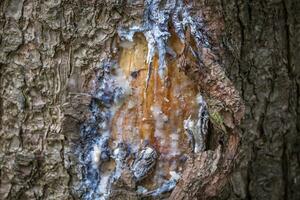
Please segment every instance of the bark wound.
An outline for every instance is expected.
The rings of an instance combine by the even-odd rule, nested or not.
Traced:
[[[229,172],[239,141],[237,127],[243,115],[244,109],[239,95],[225,74],[212,51],[206,33],[203,20],[192,18],[187,7],[180,1],[170,1],[162,6],[157,0],[145,2],[143,24],[125,29],[121,28],[118,33],[122,41],[119,42],[121,52],[117,63],[111,60],[103,62],[97,73],[98,80],[94,84],[93,100],[91,105],[92,117],[83,125],[82,138],[84,145],[78,151],[85,169],[84,174],[85,180],[80,187],[89,191],[84,193],[84,199],[92,199],[98,197],[106,198],[110,195],[115,196],[115,191],[124,187],[142,196],[151,196],[156,197],[173,190],[182,173],[184,182],[179,182],[180,187],[176,187],[170,198],[195,198],[199,192],[204,192],[203,196],[214,196],[225,182],[225,174]],[[224,128],[222,131],[212,128],[220,141],[221,134],[226,134],[227,139],[211,149],[206,149],[209,115],[213,118],[212,125]],[[191,187],[196,187],[187,196],[185,192]],[[204,100],[200,93],[208,100],[208,105]],[[188,143],[192,144],[192,155]],[[173,28],[168,28],[171,21]]]
[[[93,76],[93,70],[99,63],[99,58],[106,58],[112,55],[119,55],[114,38],[118,25],[132,24],[143,18],[144,0],[128,1],[111,0],[101,1],[70,1],[4,0],[0,2],[1,24],[0,64],[1,84],[0,112],[1,170],[0,199],[79,199],[88,189],[75,194],[79,182],[86,179],[81,172],[85,169],[78,161],[74,151],[79,134],[79,125],[90,112],[87,108],[91,99],[95,100],[94,95],[86,94],[90,89],[86,87]],[[190,62],[195,60],[182,57],[182,69],[195,84],[201,87],[208,105],[210,117],[208,150],[190,161],[181,181],[177,184],[185,189],[176,188],[172,195],[174,199],[199,199],[213,196],[225,180],[224,176],[231,180],[227,188],[218,194],[218,199],[300,199],[299,180],[299,118],[300,108],[299,55],[299,18],[300,1],[240,1],[199,0],[191,1],[191,14],[196,17],[203,10],[206,26],[209,30],[210,42],[220,53],[220,62],[239,90],[247,106],[247,112],[242,127],[243,144],[238,147],[240,155],[232,176],[227,174],[230,168],[238,142],[237,131],[227,126],[236,127],[243,109],[234,109],[239,107],[239,100],[235,101],[231,98],[236,96],[226,78],[222,79],[224,73],[217,63],[198,69],[201,64]],[[125,168],[116,184],[118,189],[111,196],[120,199],[136,199],[135,183],[130,181],[131,171]],[[123,160],[123,151],[111,151],[117,149],[110,149],[109,154],[114,168],[114,160]],[[103,153],[85,140],[81,140],[82,146],[88,150],[90,146],[96,158]],[[211,159],[216,161],[217,170],[210,174]],[[213,139],[223,144],[217,153],[215,143],[209,142]],[[160,10],[164,10],[165,1],[161,1]],[[138,78],[140,72],[133,72],[132,76]],[[216,132],[222,134],[221,138],[215,138]],[[195,46],[192,38],[188,46]],[[168,52],[165,57],[169,68]],[[95,159],[95,163],[100,163],[100,159]],[[122,162],[117,168],[123,168]],[[214,72],[221,72],[218,76]],[[91,138],[98,135],[91,134]]]
[[[146,80],[148,75],[146,62],[147,44],[145,38],[141,35],[137,35],[129,47],[126,41],[126,45],[121,42],[121,46],[126,46],[122,50],[119,63],[121,68],[126,76],[130,81],[130,86],[132,89],[132,93],[118,110],[114,116],[112,126],[112,139],[118,141],[125,141],[132,146],[134,152],[143,146],[142,142],[147,141],[159,152],[160,156],[153,176],[145,181],[145,185],[150,189],[158,188],[164,180],[170,178],[169,171],[182,172],[183,162],[179,161],[186,154],[191,151],[190,149],[184,127],[184,120],[189,118],[196,119],[198,115],[199,106],[197,100],[197,87],[188,78],[183,72],[180,72],[175,58],[169,57],[167,62],[168,72],[166,82],[160,79],[159,74],[159,69],[158,56],[154,56],[152,63],[152,75],[147,83]],[[169,44],[176,52],[182,45],[176,37],[171,37]],[[137,73],[137,75],[131,75]]]
[[[148,68],[148,75],[151,75],[153,59],[155,50],[157,50],[159,58],[158,67],[158,72],[162,81],[167,82],[172,76],[165,77],[163,72],[170,69],[165,63],[167,52],[169,46],[177,46],[175,60],[179,61],[179,67],[194,81],[194,85],[197,85],[199,90],[206,95],[210,102],[210,109],[212,113],[218,113],[226,129],[227,139],[223,149],[221,144],[213,151],[208,151],[201,153],[194,158],[189,160],[184,173],[183,178],[185,185],[179,185],[171,195],[171,199],[190,198],[195,198],[199,193],[204,192],[203,197],[210,197],[216,195],[226,182],[226,174],[230,171],[235,154],[239,143],[238,128],[240,121],[244,114],[244,106],[238,92],[226,76],[224,71],[218,62],[217,58],[211,50],[205,31],[203,20],[194,20],[189,14],[188,10],[181,1],[171,1],[164,6],[165,10],[160,10],[158,1],[147,1],[145,7],[144,24],[140,27],[129,28],[128,32],[121,30],[118,35],[131,40],[135,32],[142,32],[146,37],[148,44],[148,54],[147,58]],[[170,33],[168,26],[168,21],[172,17],[173,34]],[[189,192],[185,193],[184,191],[190,191],[190,183],[198,184],[193,190],[195,194]],[[178,45],[180,41],[175,42],[168,38],[172,35],[175,38],[179,38],[184,45]],[[172,52],[168,54],[174,55]]]

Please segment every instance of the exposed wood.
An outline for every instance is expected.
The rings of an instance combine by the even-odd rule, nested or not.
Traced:
[[[300,45],[300,2],[295,0],[269,1],[239,0],[231,1],[221,0],[201,1],[184,1],[191,4],[191,12],[193,16],[203,16],[212,48],[203,48],[201,52],[204,57],[202,65],[193,59],[190,52],[184,51],[184,46],[175,47],[183,50],[177,52],[181,65],[180,72],[171,67],[170,72],[197,86],[196,91],[183,91],[188,97],[202,91],[208,101],[211,116],[214,120],[211,126],[222,134],[214,147],[188,160],[183,176],[170,196],[171,199],[300,199],[300,164],[299,159],[300,97]],[[89,105],[92,98],[92,87],[102,59],[114,58],[123,62],[125,52],[121,51],[117,32],[117,28],[125,26],[129,27],[142,22],[144,1],[121,1],[117,0],[105,1],[71,1],[3,0],[0,4],[0,144],[0,199],[81,199],[85,192],[78,187],[83,179],[81,166],[75,150],[80,142],[80,125],[90,116]],[[138,199],[134,189],[121,189],[114,192],[111,198],[118,199]],[[141,79],[145,79],[147,71],[141,69],[147,67],[144,62],[139,66]],[[154,81],[150,79],[148,91],[153,91]],[[146,81],[140,81],[138,74],[137,88]],[[174,106],[179,110],[178,101],[173,100]],[[130,76],[131,69],[125,73]],[[142,136],[153,133],[144,132]],[[183,119],[176,119],[180,124]],[[193,105],[186,110],[192,110]],[[190,45],[194,45],[191,38]],[[149,106],[145,110],[149,112]]]

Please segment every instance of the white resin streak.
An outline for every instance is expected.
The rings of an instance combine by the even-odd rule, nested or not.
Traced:
[[[106,109],[100,110],[95,103],[92,109],[93,115],[83,127],[82,137],[89,146],[84,146],[80,155],[80,160],[89,172],[86,175],[87,179],[83,182],[83,186],[88,192],[84,198],[89,200],[94,199],[106,199],[110,191],[106,191],[109,186],[109,178],[112,174],[107,174],[99,169],[102,161],[102,156],[107,150],[107,141],[110,136],[111,120],[116,110],[118,110],[123,101],[124,97],[131,93],[129,84],[125,77],[118,68],[115,68],[116,74],[112,75],[110,70],[117,65],[109,63],[107,65],[103,64],[105,73],[100,85],[95,81],[93,96],[104,104]],[[166,60],[165,58],[168,53],[174,56],[167,43],[170,36],[169,27],[169,22],[172,22],[174,28],[176,33],[183,43],[185,40],[185,30],[189,27],[193,38],[196,42],[197,50],[192,49],[192,53],[197,57],[199,62],[201,62],[200,48],[209,46],[207,37],[204,33],[204,24],[201,18],[195,19],[190,15],[188,7],[184,4],[182,0],[168,0],[161,6],[161,0],[145,0],[145,7],[142,25],[132,27],[127,30],[119,29],[118,33],[121,39],[132,41],[135,33],[142,32],[146,38],[148,46],[147,62],[149,66],[149,77],[151,74],[151,65],[155,53],[158,53],[159,62],[158,73],[161,79],[164,79],[167,69]],[[200,107],[198,120],[194,121],[189,118],[185,123],[186,130],[190,130],[194,133],[195,145],[195,152],[203,150],[204,141],[204,135],[206,135],[208,117],[206,109],[206,104],[203,99],[199,98],[199,103]],[[168,120],[158,107],[154,106],[152,110],[155,121],[155,137],[161,137],[161,145],[164,146],[167,138],[161,133],[164,121]],[[176,155],[178,146],[178,136],[174,132],[171,136],[171,143],[172,155]],[[166,191],[173,187],[176,182],[174,178],[170,183],[165,184],[166,190],[156,190],[155,195],[162,191]],[[122,130],[118,129],[118,140],[121,142]],[[97,132],[99,128],[102,129],[102,133],[107,132],[99,137]],[[121,116],[120,120],[117,125],[121,125],[125,116]],[[99,117],[103,121],[97,121]]]
[[[147,62],[149,66],[149,75],[151,75],[151,63],[156,52],[158,54],[159,62],[158,73],[161,79],[163,79],[167,73],[166,57],[167,53],[174,57],[174,52],[168,45],[168,40],[171,35],[169,31],[169,22],[171,22],[174,28],[177,35],[184,44],[185,42],[185,32],[187,28],[190,28],[192,35],[196,43],[197,49],[196,51],[192,49],[192,52],[196,57],[201,59],[200,49],[204,47],[209,47],[208,37],[205,34],[204,23],[202,18],[193,18],[190,14],[189,10],[189,6],[185,5],[182,0],[167,0],[164,5],[161,6],[161,0],[145,0],[143,22],[141,25],[137,25],[133,26],[128,29],[120,28],[118,31],[120,38],[126,40],[133,41],[133,37],[135,33],[139,32],[143,33],[148,43],[148,47]]]
[[[79,188],[81,188],[86,191],[83,196],[83,199],[89,200],[96,199],[107,199],[110,193],[110,178],[113,172],[108,169],[104,169],[101,167],[103,162],[107,162],[110,156],[108,142],[110,137],[111,125],[111,120],[116,112],[122,105],[125,97],[131,93],[130,85],[125,76],[115,62],[104,60],[100,67],[104,75],[98,75],[96,80],[92,82],[92,93],[93,99],[91,103],[91,117],[82,125],[81,138],[82,142],[85,146],[80,147],[79,151],[80,163],[84,166],[83,175],[84,179]],[[122,130],[118,130],[118,134],[122,136]],[[97,101],[104,105],[100,107]]]
[[[207,105],[203,97],[199,94],[197,97],[197,102],[199,106],[199,108],[198,115],[196,119],[192,119],[191,116],[186,120],[184,120],[184,127],[189,137],[194,153],[198,153],[204,151],[206,147],[206,140],[208,129],[208,123],[209,117]]]

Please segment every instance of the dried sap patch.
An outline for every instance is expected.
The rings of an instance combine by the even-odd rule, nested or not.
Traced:
[[[166,181],[171,180],[170,170],[179,173],[184,169],[184,159],[191,150],[188,144],[188,139],[186,136],[183,122],[191,115],[193,119],[197,120],[199,109],[199,103],[197,99],[197,90],[196,85],[179,70],[176,59],[170,60],[167,64],[169,70],[166,76],[169,80],[167,85],[159,78],[159,61],[157,56],[154,56],[152,63],[152,74],[147,85],[146,80],[148,76],[147,70],[147,39],[141,34],[136,34],[132,40],[132,46],[124,48],[122,48],[119,59],[119,65],[129,81],[132,92],[118,109],[113,118],[112,123],[112,140],[125,142],[130,148],[132,154],[138,154],[145,148],[144,143],[146,142],[159,153],[156,163],[156,167],[152,170],[147,171],[147,177],[138,182],[138,186],[142,186],[152,191],[161,187]],[[169,45],[173,47],[181,47],[182,45],[179,39],[172,38]],[[171,183],[166,183],[164,187],[170,186],[176,184],[176,180]],[[159,191],[169,191],[164,189]]]
[[[188,47],[194,56],[201,60],[200,49],[209,46],[208,39],[205,34],[204,26],[202,18],[195,19],[191,16],[188,7],[180,0],[172,0],[162,3],[158,0],[146,0],[142,25],[133,26],[127,29],[122,28],[118,30],[119,37],[124,40],[120,45],[122,49],[118,62],[109,60],[102,61],[92,92],[93,99],[90,106],[91,116],[82,126],[81,137],[81,145],[78,152],[83,169],[82,173],[84,178],[81,187],[84,194],[84,199],[107,199],[112,190],[112,185],[121,178],[125,168],[130,170],[136,183],[143,186],[142,190],[144,195],[158,196],[163,193],[171,191],[175,186],[183,169],[184,159],[181,158],[190,152],[190,148],[188,144],[187,131],[194,142],[193,147],[193,152],[199,152],[205,149],[205,138],[208,118],[206,103],[202,97],[197,96],[197,89],[194,83],[178,70],[177,47],[183,48],[186,40],[186,30],[189,29],[196,47]],[[169,30],[169,23],[174,27],[172,35]],[[168,53],[173,59],[165,60]],[[173,39],[175,34],[178,39]],[[141,37],[134,33],[140,33]]]
[[[158,55],[159,61],[158,73],[161,79],[164,79],[167,73],[166,55],[170,54],[174,56],[174,51],[168,45],[168,41],[171,36],[169,29],[169,24],[171,23],[177,35],[184,44],[186,39],[185,33],[187,29],[190,29],[191,35],[196,44],[197,49],[196,51],[191,48],[192,53],[197,57],[201,59],[201,55],[199,55],[200,49],[204,47],[206,48],[210,46],[206,32],[203,19],[199,17],[194,18],[190,13],[189,6],[184,4],[182,0],[172,0],[165,2],[163,6],[160,0],[146,0],[144,7],[145,7],[143,19],[143,23],[140,25],[135,25],[126,29],[124,28],[119,28],[118,33],[121,39],[125,40],[132,41],[135,33],[141,33],[146,37],[148,50],[146,61],[150,69],[156,52]]]
[[[114,115],[124,100],[131,92],[129,84],[121,70],[118,66],[116,62],[107,60],[103,61],[96,75],[97,79],[93,81],[92,101],[90,105],[91,116],[81,125],[81,138],[80,145],[77,150],[80,162],[83,168],[82,173],[83,180],[78,190],[83,193],[83,199],[106,199],[110,192],[111,178],[115,172],[113,167],[114,163],[110,161],[112,151],[109,142],[111,135],[111,122]]]

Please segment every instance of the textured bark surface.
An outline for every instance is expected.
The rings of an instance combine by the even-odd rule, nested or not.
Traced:
[[[51,0],[47,1],[27,0],[2,0],[0,4],[0,92],[0,199],[80,199],[80,194],[76,190],[82,177],[74,149],[78,145],[79,127],[89,113],[88,108],[91,98],[90,93],[90,81],[94,78],[94,69],[98,67],[100,60],[118,54],[116,27],[139,23],[142,17],[143,1],[69,1]],[[207,77],[201,70],[195,73],[193,63],[186,63],[182,69],[208,95],[221,102],[221,107],[226,109],[221,114],[229,133],[215,150],[205,152],[188,164],[184,176],[171,195],[172,199],[300,199],[300,135],[300,66],[299,46],[300,40],[300,2],[295,0],[276,1],[240,0],[231,1],[221,0],[203,1],[199,0],[192,3],[192,9],[196,15],[202,12],[207,22],[208,34],[213,42],[213,51],[218,60],[219,66],[209,63]],[[220,77],[224,77],[221,82],[230,88],[236,87],[245,104],[245,116],[238,127],[243,108],[238,97],[235,92],[224,92],[218,81]],[[137,198],[135,192],[119,190],[112,198],[133,199]],[[213,80],[211,85],[204,84],[203,80]],[[211,60],[210,54],[205,54]]]

